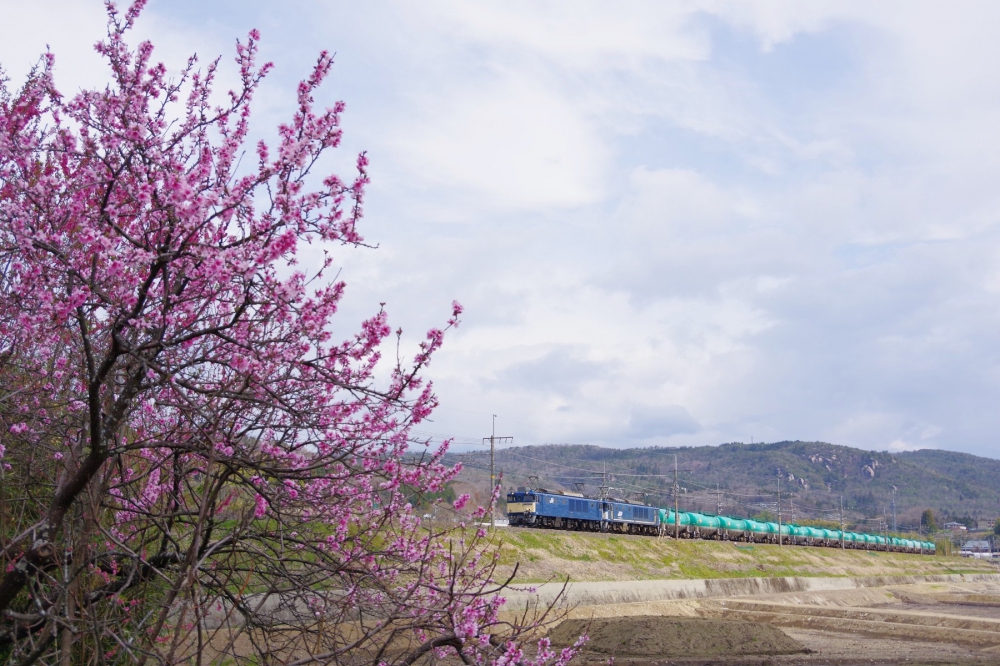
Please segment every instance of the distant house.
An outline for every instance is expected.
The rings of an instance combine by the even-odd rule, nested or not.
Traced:
[[[948,530],[957,531],[967,531],[968,528],[962,523],[954,522],[949,522],[944,524],[943,528]]]

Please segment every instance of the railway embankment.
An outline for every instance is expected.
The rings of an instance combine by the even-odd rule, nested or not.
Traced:
[[[580,608],[710,599],[773,597],[777,595],[784,595],[786,602],[807,606],[840,598],[839,592],[869,590],[869,594],[849,595],[849,604],[872,605],[871,595],[878,599],[887,589],[902,586],[977,584],[1000,587],[1000,573],[980,574],[916,575],[824,578],[816,577],[769,577],[721,579],[662,580],[549,583],[526,586],[516,586],[505,595],[511,608],[519,608],[527,604],[540,606],[555,603],[560,606]],[[798,595],[813,595],[814,603],[808,604]],[[744,604],[741,608],[752,610]]]
[[[556,579],[578,582],[782,578],[863,578],[998,573],[998,568],[987,561],[940,556],[816,547],[660,538],[640,536],[516,528],[497,530],[501,542],[499,575],[510,573],[517,564],[519,582],[539,583]]]

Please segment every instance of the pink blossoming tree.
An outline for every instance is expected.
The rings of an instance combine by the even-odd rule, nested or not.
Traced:
[[[443,447],[412,458],[410,429],[429,416],[437,401],[420,373],[443,342],[443,330],[431,330],[413,359],[380,359],[393,335],[381,310],[346,341],[331,340],[330,327],[345,286],[323,278],[332,259],[305,270],[296,260],[300,245],[356,246],[367,175],[364,154],[352,179],[310,175],[319,156],[339,144],[341,105],[317,111],[313,97],[332,64],[325,52],[297,92],[296,110],[273,148],[260,142],[245,155],[252,97],[271,65],[256,65],[257,32],[236,47],[240,84],[219,106],[211,96],[218,60],[199,70],[194,57],[175,81],[152,58],[152,44],[131,48],[125,40],[144,3],[138,0],[123,14],[108,3],[109,31],[97,48],[111,69],[110,85],[65,99],[52,84],[53,58],[47,54],[20,90],[0,82],[0,657],[14,663],[414,663],[421,659],[456,658],[468,664],[565,664],[574,651],[553,652],[544,640],[525,655],[520,645],[548,619],[544,613],[504,613],[492,576],[496,561],[481,530],[422,526],[406,494],[438,492],[456,473],[442,464]],[[375,376],[380,361],[393,367],[386,380]],[[445,328],[456,325],[461,308],[456,304]]]

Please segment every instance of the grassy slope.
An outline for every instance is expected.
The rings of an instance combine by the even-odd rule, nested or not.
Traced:
[[[937,574],[982,572],[997,573],[997,567],[980,561],[950,557],[842,550],[830,548],[739,544],[732,542],[659,540],[649,537],[581,533],[513,528],[499,532],[504,541],[501,551],[501,573],[508,572],[519,562],[518,582],[540,582],[556,577],[582,581],[618,580],[754,577],[761,576],[859,576]]]

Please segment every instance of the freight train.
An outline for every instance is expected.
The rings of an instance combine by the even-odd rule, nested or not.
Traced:
[[[931,542],[789,524],[757,521],[753,519],[670,510],[622,499],[588,497],[575,492],[520,488],[507,494],[507,512],[511,526],[607,532],[642,535],[739,541],[757,543],[774,543],[927,554],[935,554],[935,545]]]

